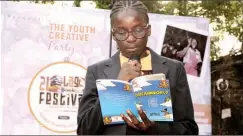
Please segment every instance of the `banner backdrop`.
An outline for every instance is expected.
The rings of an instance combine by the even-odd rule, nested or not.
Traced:
[[[69,8],[32,4],[21,4],[17,2],[2,2],[2,15],[3,20],[2,37],[2,51],[1,55],[2,59],[2,73],[1,77],[2,81],[3,103],[2,133],[7,135],[22,134],[50,135],[55,134],[76,134],[78,102],[82,95],[82,90],[84,86],[84,80],[87,66],[104,59],[109,58],[110,28],[108,23],[109,19],[109,11],[101,10],[81,10],[78,8]],[[58,83],[61,79],[64,83],[58,88]]]
[[[76,134],[78,102],[82,96],[87,66],[99,61],[109,58],[110,50],[112,55],[117,49],[115,42],[112,40],[112,48],[110,49],[110,27],[109,10],[71,8],[57,7],[50,5],[22,4],[15,2],[2,2],[1,9],[2,24],[1,29],[2,34],[1,49],[2,73],[1,77],[3,106],[2,111],[2,134],[10,135],[19,134],[19,135],[30,134],[44,135]],[[157,14],[150,14],[150,23],[152,26],[152,34],[149,38],[148,45],[160,55],[179,60],[183,62],[186,70],[194,106],[196,122],[199,126],[200,134],[211,134],[211,98],[210,61],[209,57],[210,53],[210,44],[208,36],[208,31],[209,23],[207,19],[199,18],[159,15]],[[189,42],[191,48],[186,48]]]

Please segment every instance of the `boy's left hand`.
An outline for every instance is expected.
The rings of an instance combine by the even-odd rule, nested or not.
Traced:
[[[133,114],[130,110],[128,110],[126,111],[129,117],[130,117],[130,121],[124,114],[121,114],[122,119],[126,122],[124,123],[127,123],[127,125],[135,129],[139,130],[146,131],[154,125],[155,125],[155,122],[149,120],[146,115],[142,110],[141,108],[138,108],[138,112],[143,122],[140,122]]]

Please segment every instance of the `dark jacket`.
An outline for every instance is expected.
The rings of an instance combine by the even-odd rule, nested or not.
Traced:
[[[187,79],[187,78],[183,64],[181,62],[160,56],[154,52],[150,49],[152,61],[152,68],[154,74],[159,73],[164,73],[167,79],[169,79],[171,92],[173,110],[173,114],[174,122],[157,122],[157,125],[155,127],[151,128],[149,132],[144,132],[136,131],[126,125],[116,125],[104,126],[101,111],[96,85],[96,79],[117,79],[121,66],[120,67],[119,51],[109,59],[100,62],[92,65],[87,68],[85,87],[83,92],[83,96],[80,102],[79,107],[77,121],[78,123],[77,134],[81,135],[88,134],[86,135],[99,134],[106,134],[123,135],[128,133],[136,135],[137,134],[194,134],[194,135],[198,134],[198,127],[194,119],[194,113],[192,101]]]

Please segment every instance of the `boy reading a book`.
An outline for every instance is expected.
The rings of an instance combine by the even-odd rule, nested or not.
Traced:
[[[79,107],[77,122],[78,122],[77,134],[108,134],[121,135],[128,134],[126,135],[152,134],[150,135],[157,134],[161,135],[166,134],[168,135],[173,134],[198,134],[198,127],[194,120],[193,107],[185,70],[182,63],[178,61],[169,59],[158,55],[152,50],[147,47],[147,42],[151,32],[151,27],[149,24],[148,10],[143,3],[139,1],[129,1],[125,0],[125,1],[116,2],[111,11],[110,17],[111,19],[111,25],[113,37],[116,41],[119,49],[119,51],[109,59],[100,62],[89,66],[87,70],[85,87]],[[142,110],[138,108],[138,112],[142,120],[141,123],[128,109],[127,113],[129,117],[121,115],[126,124],[110,125],[104,125],[101,110],[100,103],[97,91],[96,80],[99,79],[117,79],[127,81],[129,81],[139,76],[149,74],[156,74],[159,73],[163,73],[170,82],[170,86],[174,122],[156,122],[150,121]],[[132,56],[138,56],[142,59],[138,60],[128,60]]]

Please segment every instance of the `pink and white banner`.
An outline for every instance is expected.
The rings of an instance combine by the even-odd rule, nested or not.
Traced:
[[[82,90],[84,86],[84,81],[87,66],[99,61],[109,58],[109,27],[108,23],[109,17],[109,11],[101,10],[81,10],[78,8],[68,8],[42,5],[32,4],[22,4],[15,2],[2,2],[2,34],[1,73],[3,96],[0,96],[3,100],[2,117],[2,134],[11,135],[17,135],[34,134],[38,135],[71,134],[76,134],[77,122],[77,113],[79,101],[82,95]],[[65,83],[60,87],[53,85],[57,79],[55,78],[59,78]]]

